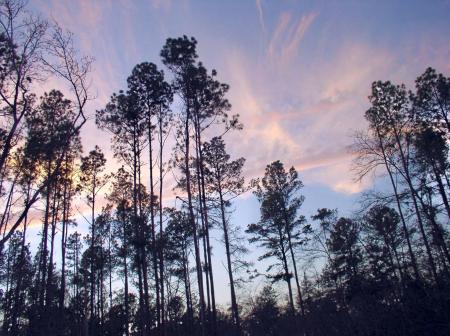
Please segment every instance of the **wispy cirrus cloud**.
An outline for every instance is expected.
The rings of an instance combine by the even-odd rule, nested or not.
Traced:
[[[263,5],[262,1],[264,0],[255,0],[255,2],[257,10],[259,22],[262,32],[265,33],[266,31],[266,27],[264,17]]]
[[[228,54],[228,72],[231,76],[231,98],[235,111],[241,113],[245,136],[239,135],[229,141],[233,152],[248,158],[246,174],[251,178],[263,174],[264,166],[272,161],[280,159],[288,166],[294,165],[305,177],[306,182],[323,184],[338,192],[349,194],[359,192],[369,184],[355,183],[349,168],[352,157],[346,148],[351,142],[351,130],[363,127],[364,123],[363,115],[365,110],[371,81],[381,73],[388,73],[393,66],[392,58],[386,50],[373,48],[361,43],[350,42],[343,45],[334,53],[334,57],[326,63],[319,59],[314,60],[307,66],[302,66],[298,59],[287,72],[283,62],[270,62],[273,55],[269,53],[256,64],[237,48]],[[287,31],[291,19],[289,15],[283,14],[273,34],[276,40]],[[298,36],[305,34],[305,23],[301,24],[301,20],[297,26]],[[298,39],[289,42],[287,46],[299,45]],[[261,149],[256,152],[254,145]],[[272,38],[271,45],[275,45]]]
[[[312,13],[301,17],[294,29],[291,33],[291,35],[283,51],[282,57],[289,59],[293,57],[298,49],[303,38],[308,30],[315,19],[317,15],[316,13]]]
[[[289,12],[285,12],[280,15],[278,23],[270,40],[268,47],[268,53],[271,58],[282,63],[290,63],[296,55],[299,49],[302,40],[317,16],[317,13],[311,13],[304,15],[297,19],[293,18],[293,14]]]
[[[172,0],[151,0],[151,5],[152,3],[153,8],[158,9],[163,9],[168,10],[171,8],[172,4]]]
[[[200,56],[205,63],[217,66],[220,78],[231,84],[230,97],[234,113],[239,113],[246,128],[238,135],[228,134],[227,143],[233,155],[248,157],[246,173],[250,176],[263,174],[264,166],[271,161],[281,159],[287,165],[294,165],[304,172],[306,178],[315,183],[319,181],[318,172],[325,174],[321,181],[334,190],[353,192],[360,190],[352,181],[352,176],[347,167],[350,157],[344,150],[351,141],[351,130],[364,127],[363,114],[365,110],[371,82],[380,78],[411,82],[428,64],[448,72],[450,50],[446,41],[446,35],[436,31],[418,34],[402,32],[402,43],[394,44],[385,43],[389,37],[381,26],[371,32],[371,22],[358,22],[358,30],[344,28],[355,19],[345,13],[340,17],[325,6],[307,6],[301,3],[270,3],[263,0],[255,0],[247,14],[259,29],[231,38],[223,49],[223,37],[232,34],[229,25],[240,25],[229,17],[220,17],[220,24],[215,20],[207,21],[208,15],[222,15],[222,8],[185,1],[153,0],[144,3],[123,1],[81,2],[36,0],[42,9],[56,16],[67,28],[74,30],[84,53],[94,55],[97,60],[93,77],[93,86],[98,97],[91,110],[104,105],[112,92],[124,87],[125,79],[134,64],[144,59],[157,57],[153,42],[145,46],[145,40],[160,41],[169,36],[204,34],[198,44],[210,52],[219,47],[220,53],[209,52],[215,58],[203,59],[203,49]],[[98,142],[98,132],[92,123],[85,128],[88,144]],[[147,14],[156,19],[156,28],[146,21]],[[256,43],[250,47],[251,41],[261,41],[261,30],[264,35],[262,48]],[[101,142],[104,149],[109,146],[106,133]],[[235,3],[223,7],[232,13],[235,9]],[[182,19],[173,16],[177,10],[183,12]]]

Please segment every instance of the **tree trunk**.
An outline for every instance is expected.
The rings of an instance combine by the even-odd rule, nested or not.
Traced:
[[[22,290],[22,281],[23,277],[18,277],[14,295],[14,301],[13,309],[11,315],[11,335],[18,335],[19,333],[18,327],[19,309],[20,294]],[[25,217],[22,235],[22,239],[20,257],[20,270],[24,266],[25,262],[25,254],[26,238],[26,234],[28,219],[29,218]],[[31,187],[29,183],[27,186],[26,201],[24,202],[28,202],[30,195],[30,189]]]
[[[441,177],[436,168],[434,164],[433,165],[433,170],[436,180],[438,184],[439,191],[445,207],[447,214],[447,215],[450,219],[450,207],[443,183]]]
[[[68,230],[67,225],[68,227],[68,214],[70,207],[70,191],[71,190],[67,191],[67,181],[64,185],[63,200],[62,228],[61,241],[61,286],[60,291],[59,306],[62,313],[64,310],[65,295],[66,285],[66,276],[65,272],[66,262],[66,246]]]
[[[160,283],[158,271],[158,256],[156,240],[155,213],[154,215],[154,195],[153,172],[153,161],[152,138],[152,126],[149,120],[148,130],[149,154],[149,179],[150,201],[150,213],[152,245],[152,250],[153,268],[155,279],[156,305],[156,311],[157,317],[156,316],[157,327],[160,331],[161,323],[161,310],[160,287]]]
[[[143,216],[142,202],[141,177],[141,170],[140,155],[141,151],[138,142],[138,194],[139,216],[139,235],[140,233],[139,242],[140,260],[142,272],[143,290],[144,321],[144,333],[148,334],[150,330],[150,315],[149,292],[148,278],[147,255],[146,242],[147,232],[145,220]]]
[[[200,196],[200,200],[202,204],[205,228],[206,239],[207,247],[207,251],[209,278],[210,282],[212,313],[213,331],[213,335],[217,335],[217,315],[215,299],[214,277],[213,276],[211,250],[209,231],[208,213],[206,199],[205,184],[204,173],[203,156],[201,144],[201,135],[200,124],[197,118],[196,123],[198,158],[198,162],[200,182],[200,186],[199,190]]]
[[[123,247],[124,251],[123,261],[124,265],[124,294],[125,316],[125,330],[126,336],[129,336],[129,322],[130,318],[129,303],[129,299],[128,278],[128,269],[127,258],[128,250],[127,243],[126,230],[126,226],[125,219],[123,219],[123,226],[124,234],[123,239],[124,243]]]
[[[435,264],[434,259],[432,255],[430,246],[427,238],[419,208],[417,202],[416,196],[416,192],[409,174],[409,170],[403,150],[399,135],[396,128],[394,128],[395,137],[398,147],[400,154],[401,161],[404,172],[404,177],[407,184],[409,188],[419,226],[422,237],[426,250],[432,273],[436,283],[438,283],[438,278]]]
[[[224,233],[224,238],[226,251],[228,272],[229,279],[230,285],[232,312],[236,330],[236,335],[240,336],[241,334],[240,320],[236,297],[231,258],[230,244],[229,239],[227,221],[226,223],[225,207],[223,198],[220,177],[219,175],[219,182],[218,180],[219,189],[219,193],[221,213],[222,225]]]
[[[40,300],[39,298],[40,307],[42,308],[44,304],[45,294],[46,275],[47,265],[47,258],[48,250],[47,252],[48,236],[49,215],[50,207],[50,201],[51,183],[47,183],[45,207],[43,229],[42,237],[41,254],[41,266],[39,272],[41,274],[40,293]],[[47,179],[51,178],[50,177],[50,162],[48,162],[47,169]]]
[[[93,326],[93,319],[95,314],[94,309],[95,285],[94,265],[95,251],[94,249],[95,245],[95,188],[96,180],[94,175],[94,180],[92,188],[92,193],[91,198],[92,196],[91,207],[91,247],[90,245],[91,250],[90,281],[90,319],[91,331]]]
[[[278,229],[279,233],[280,245],[280,249],[282,256],[282,260],[284,271],[285,281],[287,282],[288,288],[289,302],[290,308],[292,313],[296,311],[294,307],[292,289],[290,279],[290,275],[287,262],[287,258],[286,258],[283,234],[280,226]]]
[[[159,182],[159,233],[160,243],[158,247],[159,255],[159,273],[160,279],[161,303],[161,335],[165,336],[166,332],[165,317],[165,311],[164,270],[164,248],[163,215],[163,207],[162,203],[163,191],[163,144],[164,146],[163,137],[163,131],[162,126],[163,120],[161,107],[160,106],[159,129]]]
[[[413,269],[416,279],[419,280],[421,279],[420,274],[418,270],[417,262],[414,254],[412,248],[409,231],[408,230],[404,216],[396,184],[394,180],[392,172],[389,165],[389,161],[386,154],[385,149],[379,129],[377,127],[377,135],[385,166],[389,176],[391,184],[393,188],[397,206],[398,211],[401,219],[403,231],[407,242],[408,250],[410,256]]]
[[[191,181],[189,162],[190,151],[189,128],[190,115],[189,106],[187,106],[187,111],[185,123],[185,163],[186,185],[188,201],[188,205],[189,217],[193,232],[194,245],[196,266],[198,287],[199,291],[200,305],[200,310],[201,332],[202,336],[206,335],[205,330],[205,305],[203,284],[202,273],[202,267],[200,258],[199,241],[198,242],[197,227],[194,215],[192,202]]]
[[[305,312],[304,311],[304,305],[298,276],[296,263],[295,256],[292,244],[291,234],[289,226],[289,224],[286,207],[283,200],[283,214],[285,222],[285,228],[288,238],[288,247],[290,251],[292,261],[294,270],[294,274],[295,278],[299,301],[302,316],[304,316]]]

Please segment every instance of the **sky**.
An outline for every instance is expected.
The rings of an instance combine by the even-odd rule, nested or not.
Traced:
[[[319,207],[338,208],[345,216],[357,210],[360,193],[374,187],[374,180],[355,182],[351,169],[352,157],[348,149],[354,132],[366,128],[363,116],[367,108],[371,82],[378,80],[390,80],[413,89],[414,79],[430,66],[450,76],[450,0],[414,1],[362,1],[242,0],[215,1],[211,0],[30,0],[31,9],[57,21],[63,27],[73,32],[80,52],[95,57],[91,88],[96,98],[88,104],[88,113],[91,117],[82,133],[85,153],[98,144],[107,154],[109,167],[117,167],[111,153],[109,135],[96,129],[94,120],[95,110],[104,107],[112,93],[125,88],[127,78],[135,64],[145,61],[153,62],[163,68],[158,55],[167,37],[193,36],[197,39],[199,58],[208,69],[217,69],[219,80],[230,85],[229,98],[232,105],[232,114],[239,113],[245,129],[226,136],[227,147],[233,158],[246,157],[244,172],[247,180],[263,175],[265,166],[275,160],[281,160],[286,167],[295,166],[305,184],[303,214],[309,218]],[[233,221],[242,228],[258,219],[258,204],[251,194],[236,200]],[[218,271],[218,282],[225,282],[225,272],[222,265],[223,253],[217,247],[214,266]],[[227,302],[227,291],[219,291],[219,302]]]

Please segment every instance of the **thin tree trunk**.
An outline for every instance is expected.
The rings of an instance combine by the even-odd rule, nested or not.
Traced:
[[[183,250],[183,270],[185,286],[185,293],[186,299],[187,313],[188,319],[187,323],[188,327],[188,330],[191,334],[193,331],[193,309],[191,293],[190,281],[189,274],[189,265],[187,251],[187,246]]]
[[[94,179],[92,189],[92,193],[91,198],[92,196],[91,211],[91,247],[90,245],[91,250],[90,281],[90,319],[91,331],[93,326],[94,310],[95,285],[94,265],[95,251],[95,198],[96,178],[94,174]]]
[[[416,192],[409,174],[409,170],[403,150],[402,146],[397,129],[394,128],[394,132],[397,144],[399,147],[400,156],[404,173],[404,177],[407,184],[409,188],[419,226],[422,237],[426,250],[432,273],[436,283],[438,283],[438,278],[435,264],[434,259],[432,255],[431,250],[425,230],[423,222],[417,202],[416,196]]]
[[[132,223],[134,228],[134,235],[135,240],[139,240],[141,234],[139,217],[138,212],[138,144],[137,146],[138,139],[136,126],[135,124],[133,134],[133,148],[132,152],[133,158],[133,219]],[[136,251],[134,257],[137,265],[138,281],[139,305],[141,315],[144,310],[143,291],[142,275],[141,250],[139,242],[135,245]],[[139,333],[143,336],[144,327],[142,317],[138,321],[139,329]]]
[[[101,264],[100,274],[99,283],[99,288],[100,296],[99,294],[100,302],[100,313],[101,331],[103,334],[104,322],[104,293],[103,289],[104,277],[104,263],[103,242],[103,237],[101,237],[100,248],[101,246],[100,254],[101,254],[100,258],[101,260],[100,264]]]
[[[109,277],[109,308],[111,309],[113,305],[112,302],[112,262],[111,243],[111,223],[108,223],[108,257]]]
[[[433,166],[433,170],[436,180],[438,184],[439,191],[445,207],[447,214],[447,215],[450,219],[450,207],[443,183],[441,177],[436,168],[434,164]]]
[[[149,155],[149,179],[150,201],[150,220],[151,224],[152,246],[152,250],[153,268],[155,279],[156,305],[156,316],[157,327],[159,331],[161,328],[161,308],[160,287],[160,283],[158,271],[158,256],[156,240],[155,213],[154,215],[154,194],[153,171],[153,161],[152,138],[152,127],[150,119],[149,121],[148,129]]]
[[[68,224],[67,222],[69,209],[70,205],[69,206],[70,200],[70,191],[71,190],[67,191],[67,180],[64,184],[63,201],[62,227],[61,242],[61,283],[59,303],[60,309],[62,313],[64,310],[65,295],[66,285],[66,276],[65,272],[66,262],[66,250],[67,234],[68,230],[67,228]]]
[[[231,298],[232,312],[236,330],[236,335],[240,336],[241,334],[240,320],[236,297],[231,258],[230,244],[229,240],[228,229],[226,220],[225,209],[221,186],[220,181],[221,177],[219,175],[218,179],[220,204],[221,211],[222,225],[224,233],[224,238],[226,251],[228,272],[229,279],[230,285]]]
[[[194,245],[197,276],[198,285],[200,302],[200,310],[201,332],[202,336],[206,335],[205,330],[205,305],[203,284],[202,273],[202,267],[200,258],[199,241],[198,242],[197,227],[194,215],[192,202],[191,181],[190,169],[189,164],[190,150],[189,129],[190,113],[189,106],[187,106],[187,113],[185,123],[185,163],[186,185],[188,201],[188,205],[189,217],[193,232]]]
[[[128,250],[126,232],[126,225],[125,218],[123,218],[123,228],[124,234],[123,238],[124,246],[123,244],[124,254],[123,258],[124,268],[124,294],[125,316],[125,330],[126,336],[129,336],[129,322],[130,318],[129,303],[129,299],[128,278],[128,269],[127,258]]]
[[[287,260],[285,252],[284,240],[283,235],[281,228],[281,227],[278,228],[279,234],[280,244],[280,248],[282,255],[282,260],[283,266],[285,273],[285,280],[287,283],[288,287],[289,303],[291,311],[291,312],[295,312],[294,306],[293,299],[292,289],[290,279],[290,273],[288,267]]]
[[[164,243],[163,220],[163,204],[162,200],[163,194],[163,144],[164,146],[163,137],[163,131],[162,126],[163,120],[161,107],[160,106],[159,129],[159,193],[159,234],[160,242],[158,250],[159,252],[159,274],[160,278],[161,304],[161,335],[165,336],[166,332],[165,317],[165,311],[164,270]]]
[[[149,294],[148,275],[146,246],[146,242],[147,232],[145,220],[143,217],[142,201],[141,180],[141,172],[140,155],[141,151],[138,144],[138,194],[139,216],[139,231],[140,235],[139,240],[140,240],[139,244],[140,258],[142,273],[143,286],[144,323],[144,333],[148,334],[150,330],[150,313]]]
[[[45,294],[46,275],[47,265],[47,258],[48,250],[47,252],[48,236],[49,215],[50,207],[50,201],[51,183],[47,183],[46,196],[44,218],[42,238],[42,242],[41,249],[42,247],[41,256],[41,267],[39,271],[41,275],[40,292],[40,300],[39,298],[40,307],[42,308],[44,304]],[[50,162],[48,162],[47,169],[47,178],[51,177],[50,176]]]
[[[393,188],[397,206],[398,211],[401,219],[403,231],[407,242],[408,250],[410,256],[413,269],[416,279],[421,280],[420,273],[419,273],[416,259],[412,249],[412,246],[409,233],[404,216],[396,184],[394,180],[392,172],[389,166],[388,159],[386,154],[385,149],[379,129],[376,129],[380,148],[382,150],[382,154],[385,166],[389,176],[391,184]]]
[[[197,221],[200,214],[200,219],[202,231],[202,236],[201,234],[203,251],[204,262],[205,264],[203,269],[205,274],[206,289],[207,299],[207,306],[208,318],[212,317],[211,316],[211,299],[210,292],[209,269],[209,264],[207,255],[206,232],[206,230],[203,216],[202,215],[203,210],[202,206],[201,197],[199,193],[198,198],[199,205],[199,209],[197,212]]]
[[[201,144],[201,134],[200,125],[197,117],[196,124],[198,156],[198,163],[200,176],[200,186],[199,190],[201,201],[203,204],[203,212],[205,228],[206,239],[207,247],[208,267],[210,284],[211,296],[213,331],[213,335],[217,335],[217,315],[215,299],[214,277],[213,276],[211,250],[209,231],[208,213],[206,200],[205,183],[204,175],[203,156]]]
[[[46,306],[49,307],[52,305],[53,297],[54,296],[52,283],[53,281],[53,269],[54,247],[54,242],[56,233],[57,217],[58,210],[59,204],[59,200],[57,203],[57,194],[56,189],[53,196],[52,209],[52,215],[51,230],[50,253],[50,257],[48,267],[47,281],[46,300]]]
[[[288,248],[289,248],[293,266],[294,270],[294,273],[296,284],[301,311],[301,315],[304,316],[305,312],[304,311],[304,305],[298,276],[296,263],[295,256],[292,244],[291,233],[291,231],[289,227],[289,223],[287,215],[287,210],[285,204],[283,204],[283,214],[285,222],[285,228],[288,238]]]
[[[450,255],[445,239],[444,234],[442,229],[436,221],[436,216],[435,211],[432,204],[432,199],[431,195],[428,195],[430,205],[425,204],[425,203],[422,198],[418,197],[424,212],[428,218],[432,226],[434,231],[437,236],[437,244],[441,247],[447,261],[450,265]]]
[[[23,277],[18,277],[14,295],[14,301],[13,310],[11,316],[11,335],[16,335],[19,333],[18,326],[19,308],[20,297],[20,293],[22,290],[22,281]],[[28,221],[27,215],[24,220],[24,224],[23,228],[22,237],[21,249],[20,256],[19,269],[22,269],[25,263],[25,255],[26,237],[26,233]],[[27,186],[27,190],[25,203],[29,201],[30,193],[30,189],[31,187],[29,183]]]

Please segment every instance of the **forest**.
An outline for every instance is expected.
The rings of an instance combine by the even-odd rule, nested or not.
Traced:
[[[245,158],[229,155],[226,144],[228,133],[239,132],[245,137],[245,127],[227,99],[229,85],[221,82],[217,71],[206,68],[198,54],[197,39],[186,36],[168,38],[159,53],[163,68],[149,61],[135,65],[126,81],[126,87],[110,96],[109,103],[92,114],[86,106],[96,97],[90,86],[94,58],[80,54],[75,36],[56,23],[29,12],[23,0],[1,0],[0,11],[0,335],[75,335],[79,336],[190,335],[310,335],[450,335],[450,173],[449,150],[450,128],[450,78],[432,68],[424,69],[411,88],[380,79],[371,83],[370,108],[364,111],[365,127],[354,134],[349,150],[354,157],[351,169],[356,180],[376,179],[385,181],[385,191],[369,190],[361,195],[361,210],[350,216],[341,216],[338,209],[318,208],[315,215],[306,217],[302,211],[304,186],[298,171],[280,161],[268,162],[260,178],[244,178]],[[82,148],[81,129],[91,120],[102,130],[120,168],[114,172],[100,147]],[[238,227],[233,203],[243,195],[257,198],[260,210],[259,221]],[[212,266],[218,243],[226,254],[226,284],[220,284]],[[264,279],[265,286],[251,297],[242,290],[256,279]],[[228,305],[216,303],[217,291],[227,291]],[[249,251],[258,251],[258,260],[248,260]],[[32,227],[40,228],[37,238],[28,235]],[[168,179],[177,181],[174,191],[166,186]],[[41,93],[44,83],[59,85]],[[256,272],[257,263],[263,263],[264,272]],[[220,233],[220,241],[211,238],[212,232]],[[88,235],[79,229],[88,226]],[[32,248],[31,239],[39,242]]]

